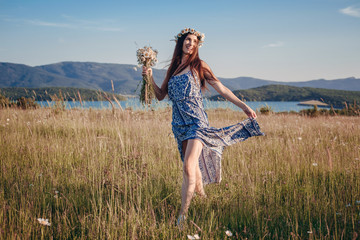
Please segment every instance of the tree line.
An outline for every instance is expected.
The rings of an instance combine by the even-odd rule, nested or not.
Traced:
[[[353,104],[355,102],[360,102],[360,91],[351,91],[337,90],[316,88],[304,87],[296,87],[284,85],[269,85],[250,89],[233,91],[236,96],[243,100],[248,101],[295,101],[318,100],[323,102],[334,107],[341,108],[345,107],[345,105]],[[209,98],[211,100],[225,100],[222,96],[218,95]]]

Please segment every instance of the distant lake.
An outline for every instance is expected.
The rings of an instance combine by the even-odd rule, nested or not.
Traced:
[[[245,103],[253,109],[259,109],[267,105],[272,108],[274,112],[294,111],[298,112],[303,109],[308,109],[313,107],[309,106],[302,106],[296,105],[300,102],[287,102],[273,101],[253,102],[249,101]],[[83,105],[77,101],[70,101],[65,103],[67,109],[79,108],[83,108],[85,109],[89,108],[98,109],[111,109],[111,104],[107,101],[83,101]],[[231,109],[237,111],[241,110],[233,104],[229,102],[225,101],[211,101],[204,98],[204,105],[205,109],[209,109],[224,108]],[[120,104],[124,110],[126,108],[131,108],[134,110],[144,110],[148,108],[143,106],[140,102],[138,98],[130,98],[124,101],[120,101]],[[161,109],[172,106],[171,101],[167,100],[161,101],[154,101],[150,106],[150,108],[155,109]],[[38,104],[43,107],[47,107],[54,104],[53,102],[39,101]],[[118,108],[117,102],[113,102],[114,106]]]

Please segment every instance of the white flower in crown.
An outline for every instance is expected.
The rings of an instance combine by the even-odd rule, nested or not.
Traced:
[[[205,38],[205,34],[202,33],[195,30],[196,29],[189,28],[185,28],[181,30],[180,33],[179,33],[175,36],[174,37],[175,41],[178,42],[176,41],[184,35],[188,33],[194,34],[195,36],[199,38],[199,47],[201,47],[203,43]]]

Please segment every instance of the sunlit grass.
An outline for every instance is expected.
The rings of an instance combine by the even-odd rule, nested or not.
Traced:
[[[278,239],[339,238],[350,239],[360,232],[360,117],[327,117],[309,118],[296,115],[276,115],[260,116],[258,120],[267,137],[253,138],[225,149],[223,160],[223,180],[220,184],[206,186],[207,199],[195,197],[190,207],[187,228],[181,232],[175,225],[181,201],[180,192],[182,177],[182,165],[171,130],[171,109],[143,112],[100,110],[80,110],[56,111],[44,108],[35,110],[25,110],[5,109],[0,111],[0,157],[1,163],[0,186],[0,239],[47,239],[51,238],[86,239],[179,239],[196,233],[203,239],[245,238],[252,239]],[[219,127],[233,124],[245,118],[243,114],[228,110],[213,110],[208,112],[211,125]],[[226,230],[232,231],[233,237],[227,237]],[[44,219],[43,224],[37,219]]]

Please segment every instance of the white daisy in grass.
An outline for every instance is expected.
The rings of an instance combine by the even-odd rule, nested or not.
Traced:
[[[226,230],[225,232],[227,236],[231,237],[232,236],[233,236],[232,232],[230,230]]]
[[[199,235],[197,234],[193,234],[195,235],[187,235],[187,238],[193,240],[201,239]]]
[[[190,235],[187,235],[187,238],[191,240],[195,240],[200,239],[199,235],[197,234],[193,235],[194,236]]]
[[[54,198],[57,198],[55,199],[59,198],[59,191],[55,190],[54,192],[55,192]]]
[[[47,226],[51,226],[51,222],[50,224],[48,219],[40,218],[39,218],[37,219],[40,224],[43,225]]]

